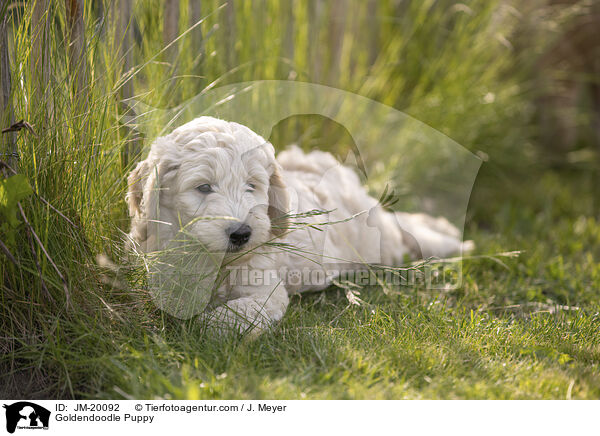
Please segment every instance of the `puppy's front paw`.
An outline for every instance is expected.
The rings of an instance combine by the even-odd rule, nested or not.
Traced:
[[[270,328],[282,319],[287,307],[289,300],[285,287],[279,283],[274,289],[269,287],[234,287],[231,292],[240,296],[227,302],[200,316],[205,322],[207,327],[210,331],[219,335],[230,333],[236,333],[248,335],[255,337]]]
[[[279,311],[269,310],[273,308],[251,298],[246,297],[233,300],[199,316],[205,323],[210,332],[221,336],[232,333],[247,334],[256,337],[273,326],[276,322],[282,318],[285,308]]]

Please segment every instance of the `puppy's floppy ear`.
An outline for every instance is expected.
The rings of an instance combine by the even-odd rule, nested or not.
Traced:
[[[147,217],[144,211],[147,199],[144,199],[144,192],[150,173],[151,165],[147,159],[138,164],[134,170],[128,175],[128,191],[126,197],[126,201],[128,205],[129,214],[132,219],[131,228],[131,236],[138,244],[147,239]]]
[[[150,166],[147,160],[145,160],[137,164],[136,168],[128,175],[128,191],[126,197],[130,216],[133,217],[142,213],[141,208],[141,204],[143,197],[143,192],[149,173]]]
[[[274,170],[270,178],[269,184],[268,195],[269,204],[268,207],[268,215],[271,221],[271,232],[276,236],[280,236],[287,230],[289,223],[289,217],[287,217],[289,206],[289,198],[279,165],[275,162],[274,166]]]
[[[131,234],[134,240],[139,243],[145,241],[149,244],[146,248],[151,250],[158,242],[158,228],[163,217],[159,210],[159,202],[162,186],[172,178],[179,166],[168,161],[157,163],[149,158],[138,164],[128,177],[129,189],[126,197],[128,204],[129,212],[132,219]],[[162,236],[166,236],[169,232],[162,232]]]

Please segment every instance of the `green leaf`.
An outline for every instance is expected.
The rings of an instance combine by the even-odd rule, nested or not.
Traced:
[[[0,180],[0,216],[2,220],[9,223],[12,228],[17,227],[19,223],[17,216],[17,203],[33,193],[33,191],[26,177],[22,174],[18,174],[8,178]]]

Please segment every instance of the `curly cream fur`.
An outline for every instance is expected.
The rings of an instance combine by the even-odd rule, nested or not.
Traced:
[[[129,174],[127,199],[131,221],[130,239],[143,252],[162,251],[183,226],[211,252],[222,252],[229,266],[243,266],[251,269],[280,271],[283,266],[297,269],[322,270],[327,263],[363,264],[367,262],[394,265],[402,263],[406,255],[413,257],[445,256],[468,247],[461,243],[458,231],[447,220],[422,214],[392,213],[385,210],[367,192],[354,171],[340,164],[330,153],[316,151],[306,154],[296,147],[284,151],[275,159],[273,146],[245,126],[209,117],[201,117],[156,140],[146,158]],[[330,282],[285,284],[279,276],[274,282],[261,284],[223,283],[214,291],[214,303],[204,316],[220,327],[262,330],[281,319],[286,311],[289,293],[325,288]],[[228,251],[228,232],[233,222],[249,224],[252,233],[241,254]],[[320,231],[307,225],[287,231],[289,216],[313,210],[328,211],[325,215],[306,216],[299,220],[306,224],[331,223]],[[294,246],[292,250],[263,245],[274,240]],[[196,187],[207,183],[214,187],[214,193],[202,194]]]

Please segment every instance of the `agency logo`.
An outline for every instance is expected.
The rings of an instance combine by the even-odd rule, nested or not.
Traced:
[[[6,410],[6,428],[9,433],[14,433],[16,429],[48,429],[51,412],[43,407],[31,402],[22,401],[7,405],[2,405]]]

